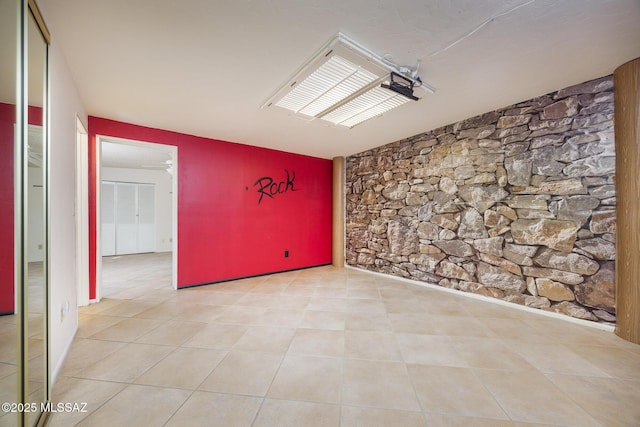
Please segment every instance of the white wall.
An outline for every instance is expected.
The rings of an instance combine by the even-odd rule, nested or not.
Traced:
[[[87,126],[87,116],[65,60],[56,43],[56,29],[47,17],[47,10],[40,5],[43,16],[51,32],[50,63],[50,190],[51,197],[50,212],[50,328],[51,334],[50,338],[52,381],[55,381],[78,327],[77,298],[76,253],[75,190],[76,180],[75,174],[76,164],[75,151],[76,129],[76,115]],[[62,308],[68,306],[69,311],[63,315]]]
[[[115,181],[135,183],[144,183],[155,184],[155,208],[156,228],[155,232],[156,238],[156,252],[167,252],[172,251],[172,177],[167,172],[154,170],[118,168],[103,167],[101,170],[101,179],[104,181]]]

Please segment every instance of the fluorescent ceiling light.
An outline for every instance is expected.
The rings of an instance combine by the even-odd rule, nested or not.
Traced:
[[[278,107],[310,120],[318,118],[339,125],[352,127],[408,102],[409,98],[390,86],[390,72],[401,74],[395,66],[374,53],[357,44],[341,33],[335,37],[324,46],[279,89],[268,100],[262,107]],[[413,85],[414,81],[404,74],[404,78]]]

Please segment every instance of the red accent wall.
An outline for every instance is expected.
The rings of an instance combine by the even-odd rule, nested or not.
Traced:
[[[15,114],[15,105],[0,102],[0,314],[14,312],[14,183],[14,136]]]
[[[96,189],[95,159],[96,135],[115,137],[178,146],[178,283],[179,287],[301,268],[331,263],[331,244],[332,162],[327,160],[134,125],[90,116],[89,121],[89,148],[90,180],[89,184],[90,272],[91,281],[90,298],[95,298],[96,220]],[[284,256],[284,251],[289,251],[289,257]]]

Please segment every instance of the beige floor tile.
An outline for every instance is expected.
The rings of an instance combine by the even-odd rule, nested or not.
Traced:
[[[269,308],[257,318],[254,323],[258,325],[266,325],[288,327],[290,328],[298,326],[304,314],[304,309],[290,309]]]
[[[326,285],[324,286],[320,284],[321,287],[317,287],[314,296],[321,298],[338,298],[343,299],[347,297],[347,289],[339,287],[333,287]]]
[[[579,350],[574,350],[568,346],[561,344],[552,344],[530,343],[514,340],[503,341],[517,352],[532,365],[540,371],[544,373],[554,373],[608,377],[610,376],[595,365],[583,358]]]
[[[293,339],[296,329],[258,326],[254,326],[249,328],[239,340],[233,346],[233,350],[253,350],[261,352],[284,353],[287,351]]]
[[[391,332],[392,328],[391,323],[387,315],[364,313],[347,313],[345,321],[345,330],[366,331],[384,331]]]
[[[158,363],[135,380],[135,384],[151,385],[163,387],[177,388],[195,390],[207,377],[226,355],[228,351],[197,348],[178,348]]]
[[[333,403],[339,403],[342,378],[342,359],[288,355],[283,361],[278,372],[275,377],[267,395],[271,398],[275,398]]]
[[[101,315],[113,316],[126,317],[131,317],[136,315],[153,307],[158,304],[142,301],[123,300],[122,303],[116,305],[105,310],[100,311]]]
[[[179,320],[186,321],[211,323],[215,321],[227,308],[226,306],[199,304],[180,304],[182,309],[180,313],[177,317]]]
[[[319,356],[342,357],[344,353],[344,331],[323,330],[313,329],[298,329],[289,348],[289,353]]]
[[[381,300],[365,299],[347,299],[347,306],[346,311],[350,313],[369,313],[381,315],[386,315],[387,312],[385,304]]]
[[[624,348],[618,348],[580,345],[573,347],[583,358],[611,376],[624,379],[640,380],[640,353]]]
[[[276,426],[281,427],[339,427],[340,407],[336,405],[294,401],[290,401],[270,399],[265,399],[252,427],[272,427]]]
[[[635,402],[640,401],[640,346],[623,341],[613,333],[388,278],[349,268],[338,269],[328,266],[174,291],[170,284],[170,254],[147,254],[106,259],[102,302],[78,309],[80,328],[54,388],[54,398],[60,394],[66,399],[88,398],[95,412],[83,421],[87,425],[163,425],[171,416],[170,425],[252,425],[260,426],[285,425],[320,425],[409,426],[503,426],[526,427],[581,425],[625,426],[638,424]],[[56,413],[54,425],[72,425],[81,420],[78,413],[67,419]],[[0,363],[0,380],[15,383],[15,374],[5,372]],[[500,417],[491,417],[496,407],[492,400],[499,403]],[[93,334],[106,340],[86,339]],[[0,341],[4,329],[4,322],[0,322]],[[127,402],[131,411],[117,402]],[[145,330],[156,321],[158,327]],[[182,406],[179,399],[190,397]],[[9,418],[0,417],[0,426]]]
[[[136,318],[166,320],[173,319],[181,315],[183,311],[182,305],[177,304],[172,301],[165,301],[154,306],[140,313],[135,316]]]
[[[83,420],[78,426],[96,427],[129,426],[159,426],[164,424],[172,415],[187,399],[191,395],[190,391],[165,388],[160,388],[137,385],[129,385],[125,389]]]
[[[307,307],[308,310],[319,311],[342,312],[347,312],[347,299],[345,298],[314,297],[312,297]]]
[[[489,328],[473,318],[458,316],[432,315],[430,321],[434,324],[439,335],[450,336],[483,337],[495,337],[495,333]]]
[[[430,335],[426,335],[397,333],[396,338],[403,358],[406,363],[459,367],[469,367],[469,365],[463,356],[457,351],[453,345],[453,341],[448,337]]]
[[[253,421],[262,401],[261,398],[204,392],[195,392],[174,415],[165,426],[170,427],[232,427],[251,426]]]
[[[125,317],[105,316],[101,315],[79,314],[79,326],[75,337],[82,338],[86,338],[118,323],[126,319]]]
[[[471,369],[441,366],[408,365],[408,370],[423,410],[427,411],[487,418],[504,419],[509,419],[496,401],[483,385]]]
[[[265,395],[282,361],[283,355],[274,353],[262,353],[254,351],[232,351],[225,358],[202,383],[199,389],[205,391],[261,396]]]
[[[93,339],[117,341],[131,342],[134,341],[143,335],[157,328],[165,322],[161,320],[133,318],[125,318],[124,320],[95,334],[91,335],[89,338]]]
[[[352,299],[363,299],[380,300],[381,298],[380,294],[377,288],[347,288],[347,298]]]
[[[465,337],[451,337],[450,341],[457,353],[461,355],[466,361],[468,366],[478,368],[516,371],[525,370],[535,370],[538,365],[529,363],[526,358],[497,338]]]
[[[121,342],[104,341],[78,338],[76,338],[68,354],[60,375],[73,376],[84,369],[88,368],[118,350],[123,348],[126,344]]]
[[[414,411],[421,409],[404,363],[345,359],[343,370],[342,404]]]
[[[347,314],[343,312],[321,311],[306,310],[303,315],[301,320],[298,326],[299,328],[316,329],[339,330],[345,330],[345,321]]]
[[[392,332],[373,331],[345,331],[345,347],[344,358],[377,360],[402,361],[403,359],[395,336]]]
[[[476,370],[475,373],[498,402],[504,411],[508,414],[512,421],[586,427],[600,424],[575,403],[570,396],[564,393],[543,375],[537,372],[511,372],[507,375],[502,371],[482,370]]]
[[[91,379],[121,382],[132,382],[142,374],[152,367],[175,349],[175,347],[130,343],[90,366],[75,374],[77,377]]]
[[[268,309],[265,307],[260,307],[238,306],[230,306],[215,318],[215,323],[247,325],[254,325],[259,317]]]
[[[277,296],[272,295],[268,294],[246,294],[235,302],[234,305],[241,306],[269,307],[273,304],[277,302]]]
[[[193,337],[197,333],[206,327],[207,323],[184,321],[168,321],[160,327],[155,329],[150,332],[139,337],[135,342],[139,343],[178,346],[184,343]]]
[[[390,322],[393,330],[398,333],[424,334],[429,335],[437,335],[439,332],[437,325],[431,322],[430,316],[424,313],[389,313],[388,316]]]
[[[551,374],[546,377],[569,396],[594,418],[604,425],[610,427],[636,426],[640,425],[640,388],[630,386],[622,380],[613,378],[581,377],[566,375]]]
[[[276,306],[282,309],[298,309],[302,310],[306,309],[311,298],[312,297],[300,296],[289,296],[282,294],[284,295],[279,295],[277,304]]]
[[[342,406],[340,427],[392,427],[396,426],[409,427],[424,427],[431,426],[431,424],[427,424],[423,414],[419,412],[413,412],[383,409],[366,408],[346,406]]]
[[[215,349],[231,349],[236,342],[243,336],[248,329],[246,326],[213,324],[209,324],[182,345],[186,347],[195,347]]]
[[[433,413],[425,412],[425,415],[427,426],[432,427],[514,427],[519,426],[524,427],[524,425],[514,423],[508,420],[504,420],[481,418],[461,416],[447,414]],[[533,425],[528,424],[527,427],[533,427]]]
[[[58,426],[63,427],[74,425],[95,411],[107,401],[126,387],[126,384],[73,378],[67,378],[63,377],[57,381],[52,398],[52,403],[76,403],[80,404],[80,408],[88,412],[60,412],[52,414],[47,425],[50,427]],[[86,406],[82,405],[86,402]]]
[[[125,302],[127,300],[114,299],[105,297],[100,300],[96,305],[96,303],[81,307],[80,306],[78,310],[80,314],[98,314],[104,311],[112,308],[116,306]]]

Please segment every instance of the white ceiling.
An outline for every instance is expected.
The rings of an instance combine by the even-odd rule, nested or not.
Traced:
[[[62,50],[88,113],[96,116],[196,135],[327,158],[352,154],[571,85],[612,73],[617,66],[640,56],[640,0],[278,0],[38,0],[52,30],[52,43]],[[422,98],[351,129],[329,125],[321,121],[309,122],[272,109],[260,109],[265,100],[301,66],[310,56],[339,30],[380,55],[390,55],[398,64],[413,65],[420,59],[420,77],[438,89],[435,95],[420,91]]]

